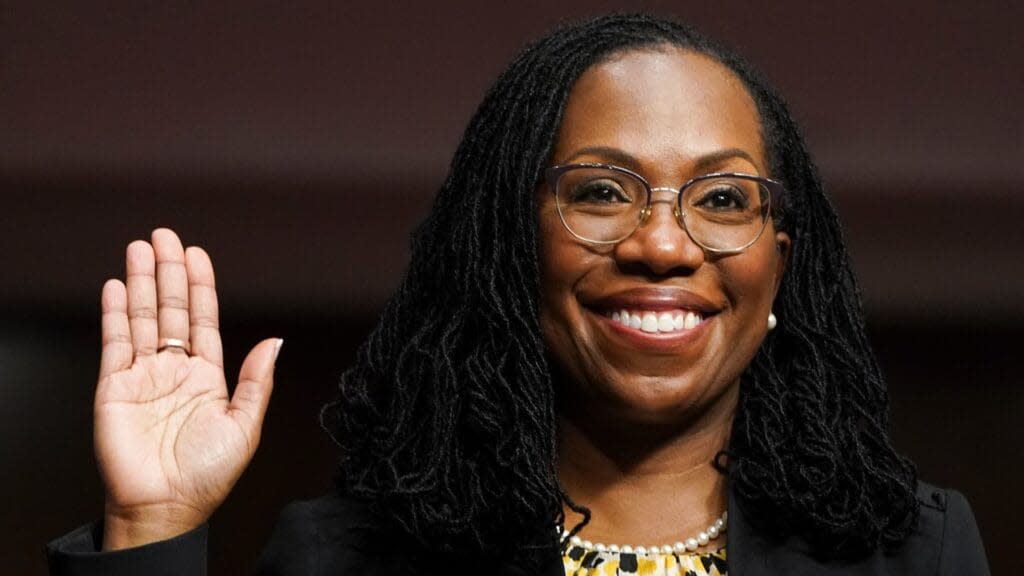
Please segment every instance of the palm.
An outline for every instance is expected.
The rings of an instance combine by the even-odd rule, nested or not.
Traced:
[[[218,484],[234,483],[251,454],[249,434],[228,413],[228,399],[223,371],[201,358],[187,358],[176,352],[162,352],[154,357],[137,359],[130,369],[112,374],[98,387],[96,403],[96,439],[104,476],[108,481],[108,493],[122,506],[134,506],[158,503],[187,502],[216,503]]]
[[[254,454],[271,389],[275,342],[268,339],[253,349],[244,363],[234,397],[229,397],[224,374],[212,266],[204,251],[192,247],[185,253],[176,235],[167,229],[153,232],[153,243],[135,242],[127,250],[127,285],[109,280],[103,292],[103,350],[100,375],[95,398],[95,445],[97,458],[107,491],[107,516],[173,523],[179,530],[200,524],[224,500]],[[176,340],[189,344],[190,352],[174,345]]]

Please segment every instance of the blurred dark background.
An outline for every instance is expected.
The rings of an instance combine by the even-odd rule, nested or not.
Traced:
[[[285,501],[319,495],[329,488],[334,456],[331,444],[317,426],[317,412],[404,269],[409,233],[425,213],[469,117],[490,83],[525,42],[565,19],[623,9],[615,2],[428,3],[424,2],[163,2],[114,0],[88,3],[4,2],[0,5],[0,266],[0,487],[11,499],[3,509],[0,553],[10,574],[44,573],[43,543],[102,513],[102,494],[91,452],[91,396],[98,363],[98,291],[105,277],[123,275],[123,246],[158,226],[169,226],[213,254],[218,273],[230,381],[248,347],[267,335],[286,337],[262,447],[246,475],[211,524],[211,574],[245,574]],[[773,2],[770,7],[731,1],[631,3],[628,7],[678,15],[745,54],[781,90],[802,125],[845,226],[862,286],[874,342],[891,384],[893,430],[899,446],[918,463],[923,479],[962,490],[973,503],[995,574],[1024,572],[1017,544],[1024,465],[1021,447],[1023,307],[1024,188],[1023,9],[1011,2]]]

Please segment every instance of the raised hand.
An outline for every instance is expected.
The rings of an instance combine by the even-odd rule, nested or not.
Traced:
[[[254,455],[273,384],[273,368],[282,340],[269,338],[255,346],[244,360],[235,392],[229,399],[224,372],[213,267],[207,254],[197,246],[184,250],[176,234],[167,228],[153,231],[151,244],[140,240],[127,246],[127,281],[109,280],[102,289],[102,356],[94,409],[96,454],[106,491],[104,549],[129,548],[178,535],[201,525],[223,501]]]

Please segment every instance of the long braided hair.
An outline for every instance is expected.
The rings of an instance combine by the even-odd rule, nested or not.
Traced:
[[[563,521],[562,502],[575,506],[560,488],[557,473],[555,394],[539,323],[539,282],[536,191],[574,82],[589,67],[620,51],[673,46],[708,55],[733,70],[746,86],[758,108],[772,175],[789,190],[775,221],[793,240],[788,268],[773,307],[780,320],[744,374],[728,457],[730,485],[749,518],[768,534],[803,536],[824,556],[850,555],[899,544],[917,523],[916,469],[895,451],[887,435],[887,395],[884,380],[867,339],[859,294],[839,225],[799,133],[783,102],[746,64],[680,23],[646,15],[612,15],[565,26],[528,46],[496,81],[470,122],[429,215],[413,236],[411,261],[400,286],[339,384],[337,399],[323,408],[323,423],[340,447],[338,490],[368,502],[390,528],[436,550],[469,553],[485,551],[529,557],[536,548],[558,545],[552,526]]]

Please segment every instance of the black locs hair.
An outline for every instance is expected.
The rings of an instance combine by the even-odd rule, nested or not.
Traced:
[[[730,485],[754,523],[777,535],[800,533],[826,555],[851,553],[899,543],[916,523],[915,470],[895,452],[887,436],[887,400],[884,382],[866,337],[859,296],[835,214],[823,192],[815,168],[783,102],[745,65],[680,23],[643,15],[615,15],[566,26],[528,46],[498,79],[471,120],[429,217],[414,234],[411,262],[402,283],[339,385],[337,399],[324,408],[325,425],[341,447],[338,490],[366,500],[398,531],[439,550],[521,552],[554,544],[553,524],[561,521],[565,497],[556,474],[555,395],[538,318],[539,272],[535,189],[549,158],[568,95],[576,79],[591,65],[625,49],[671,45],[709,55],[735,71],[745,84],[759,108],[772,174],[790,191],[775,222],[793,237],[790,262],[774,307],[781,324],[771,333],[744,376],[728,459]]]

